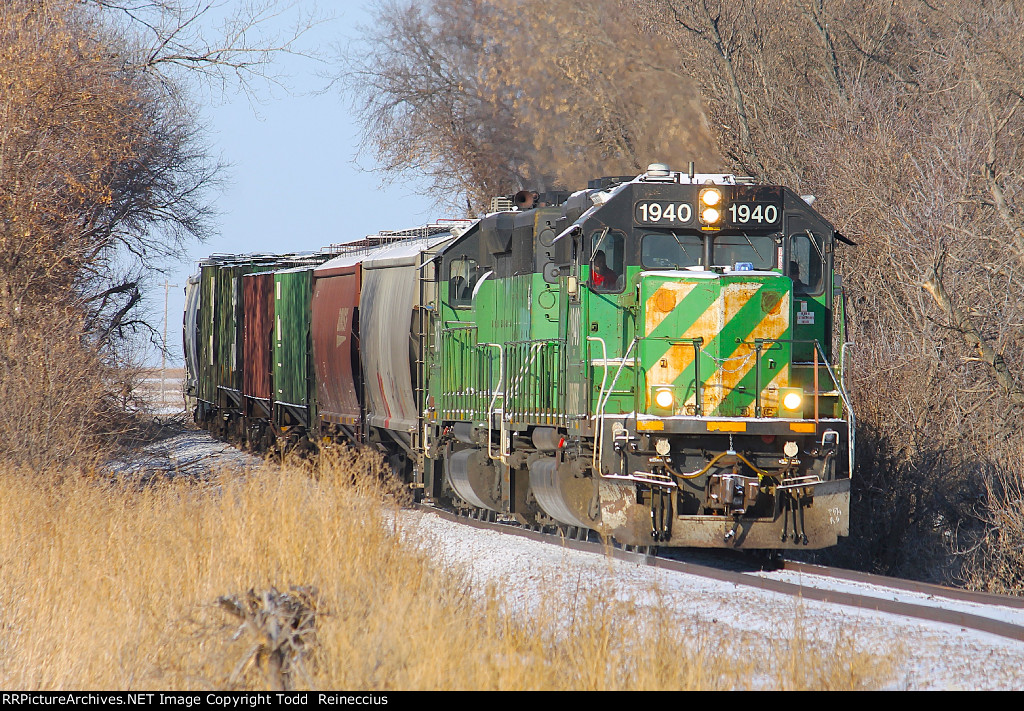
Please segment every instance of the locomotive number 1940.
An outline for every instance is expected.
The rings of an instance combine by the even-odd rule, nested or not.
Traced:
[[[771,225],[778,222],[781,210],[773,203],[753,203],[734,203],[730,205],[727,211],[732,224],[744,224],[753,223],[757,225]]]
[[[676,201],[638,201],[634,207],[634,221],[636,225],[667,228],[693,226],[694,208],[689,203]],[[779,225],[781,216],[780,205],[768,202],[750,202],[736,201],[722,209],[720,226],[740,226],[756,229],[770,228]]]
[[[635,204],[634,216],[635,222],[642,225],[653,225],[666,227],[679,226],[685,226],[691,222],[693,212],[690,204],[683,202],[668,202],[642,201]]]

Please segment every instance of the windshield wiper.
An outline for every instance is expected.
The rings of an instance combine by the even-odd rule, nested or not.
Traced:
[[[744,237],[748,244],[753,250],[757,256],[759,260],[763,263],[765,261],[763,257],[759,252],[756,247],[745,233],[741,233]]]
[[[678,237],[674,232],[675,231],[670,231],[670,234],[676,242],[679,247],[686,257],[690,260],[695,264],[699,263],[699,260],[694,261],[692,257],[688,252],[683,244]],[[676,264],[674,265],[677,269],[682,268],[682,265]]]
[[[817,253],[823,264],[826,262],[825,258],[815,239],[814,234],[808,229],[804,231],[808,235],[809,240],[814,247]]]

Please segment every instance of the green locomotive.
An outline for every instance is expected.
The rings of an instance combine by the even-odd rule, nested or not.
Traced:
[[[553,522],[603,531],[625,544],[756,548],[825,547],[847,534],[853,422],[833,344],[843,344],[843,315],[832,263],[836,240],[847,241],[802,198],[782,187],[751,184],[732,176],[677,173],[658,163],[638,178],[604,179],[569,197],[519,196],[533,207],[486,216],[444,249],[440,264],[438,309],[432,315],[423,378],[428,385],[425,471],[436,471],[442,461],[448,485],[469,505],[512,514],[527,523]],[[434,475],[434,494],[444,493]]]
[[[234,431],[315,443],[338,439],[377,447],[424,497],[518,519],[520,523],[597,530],[627,545],[689,546],[764,549],[827,547],[848,533],[854,425],[842,373],[844,336],[841,290],[833,269],[835,245],[847,241],[802,198],[784,187],[761,185],[729,175],[680,173],[655,163],[640,177],[605,178],[576,193],[521,193],[482,219],[371,237],[307,271],[310,324],[293,345],[307,400],[238,409],[248,394],[198,383],[196,411],[200,423],[239,422]],[[224,325],[207,335],[204,325],[220,323],[203,309],[201,296],[191,320],[186,312],[186,349],[212,361],[219,333],[250,345]],[[236,258],[204,266],[218,269],[239,268]],[[217,403],[202,399],[207,391],[223,394]]]

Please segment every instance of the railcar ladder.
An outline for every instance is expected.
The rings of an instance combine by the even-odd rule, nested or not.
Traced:
[[[415,364],[417,379],[414,385],[414,395],[417,411],[417,426],[411,434],[410,446],[415,455],[415,460],[413,485],[419,487],[425,486],[426,449],[429,442],[427,408],[428,396],[428,371],[427,354],[430,348],[431,316],[435,307],[427,302],[430,296],[429,284],[433,280],[425,276],[428,264],[423,264],[417,270],[417,280],[418,298],[414,307],[415,329],[413,334],[416,340]]]

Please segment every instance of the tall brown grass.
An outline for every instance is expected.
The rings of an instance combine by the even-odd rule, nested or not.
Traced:
[[[520,610],[508,605],[500,585],[479,591],[455,565],[438,563],[383,507],[378,464],[365,456],[326,456],[319,465],[267,467],[248,475],[226,474],[206,484],[180,478],[145,485],[77,475],[40,477],[38,472],[10,468],[0,474],[0,673],[0,687],[7,689],[263,689],[274,683],[263,664],[243,664],[253,647],[252,636],[235,634],[240,624],[215,602],[219,597],[269,589],[316,588],[318,626],[314,651],[292,682],[296,687],[384,690],[411,689],[604,689],[865,688],[884,683],[891,660],[858,652],[847,636],[831,642],[812,641],[798,623],[782,623],[785,634],[773,642],[739,639],[673,611],[677,607],[623,603],[610,584],[566,599],[558,589],[541,587],[535,604]]]

